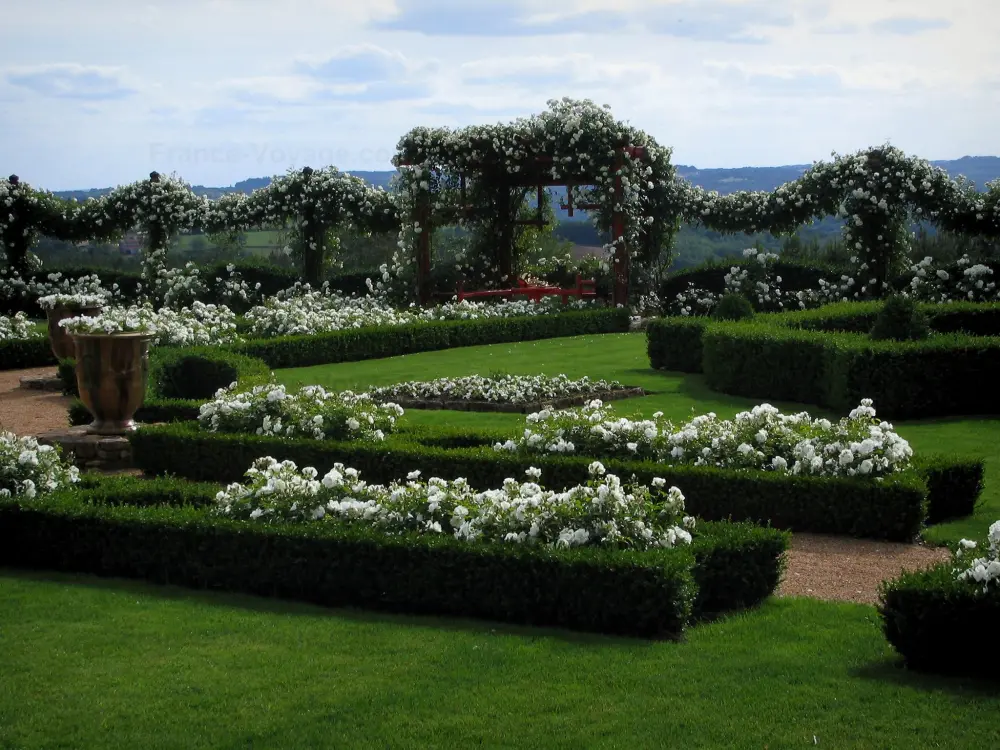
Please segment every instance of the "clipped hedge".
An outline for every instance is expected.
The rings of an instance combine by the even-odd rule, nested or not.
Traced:
[[[407,325],[352,329],[314,335],[252,340],[233,345],[233,351],[263,360],[272,369],[301,367],[404,355],[419,352],[478,345],[602,333],[627,332],[629,327],[629,313],[627,309],[603,309],[574,311],[556,314],[519,317],[426,322]]]
[[[922,341],[875,341],[855,333],[820,333],[753,322],[708,325],[703,335],[703,368],[707,384],[715,390],[736,395],[811,403],[844,412],[856,406],[862,398],[872,398],[880,416],[887,419],[906,419],[953,415],[1000,414],[1000,392],[980,385],[1000,378],[1000,337],[977,337],[961,334],[941,334]]]
[[[973,514],[985,485],[985,464],[983,458],[969,458],[956,455],[931,455],[916,457],[913,462],[915,470],[924,478],[927,485],[929,498],[927,524],[935,524],[956,518],[966,517]]]
[[[721,294],[726,291],[725,276],[730,273],[731,267],[760,266],[758,261],[735,256],[710,261],[700,265],[680,270],[667,276],[658,290],[660,299],[667,305],[673,302],[678,294],[686,291],[691,284],[716,294]],[[782,277],[781,288],[785,291],[796,291],[818,288],[820,279],[839,278],[842,272],[840,268],[830,265],[785,259],[780,259],[768,265],[775,275]]]
[[[472,545],[446,537],[406,536],[400,539],[368,529],[349,528],[334,522],[272,526],[219,519],[207,513],[219,486],[171,479],[84,476],[79,489],[60,492],[39,502],[0,505],[0,564],[147,578],[151,580],[286,596],[279,579],[272,590],[247,588],[252,575],[238,576],[239,556],[253,556],[256,544],[271,561],[277,556],[287,575],[324,577],[323,573],[307,573],[323,566],[332,551],[341,572],[350,564],[349,551],[336,549],[347,540],[369,546],[360,563],[376,565],[377,553],[371,546],[390,546],[387,557],[396,560],[401,553],[423,569],[399,568],[383,573],[418,581],[415,594],[408,598],[399,580],[384,594],[377,582],[366,582],[365,570],[346,572],[349,581],[361,586],[361,592],[346,593],[348,602],[318,600],[325,604],[352,603],[380,608],[380,597],[388,595],[401,611],[426,611],[418,592],[434,585],[435,576],[450,563],[456,566],[440,584],[445,587],[457,578],[460,589],[474,587],[455,564],[471,559],[484,575],[468,609],[457,595],[431,612],[509,620],[502,605],[487,605],[491,595],[507,601],[518,598],[519,586],[507,586],[521,566],[529,571],[529,584],[548,570],[556,570],[556,580],[531,591],[526,602],[514,602],[515,622],[560,625],[635,635],[678,635],[683,624],[678,615],[686,611],[694,621],[757,605],[773,592],[780,579],[789,538],[786,532],[744,524],[699,522],[691,548],[637,552],[592,549],[573,552],[502,545]],[[547,594],[568,605],[572,621],[559,621],[552,604],[536,620],[529,610],[533,600]],[[641,618],[636,631],[624,616],[598,613],[602,608],[622,605]],[[319,552],[320,557],[304,557],[294,567],[285,551],[272,548],[287,545],[290,550]],[[228,578],[219,584],[214,545],[218,535],[226,540],[218,554]],[[156,527],[180,546],[167,552],[167,540],[147,545]],[[294,581],[291,597],[305,599],[306,581]],[[617,584],[629,588],[637,582],[640,588],[631,594],[611,591]],[[576,587],[553,593],[555,584],[569,581]],[[597,574],[589,583],[580,578],[586,570]],[[642,602],[643,594],[661,601]],[[600,601],[584,603],[591,594]]]
[[[702,337],[706,326],[711,322],[710,318],[698,316],[690,317],[669,317],[650,321],[646,329],[647,343],[647,352],[653,369],[671,370],[692,373],[702,372]]]
[[[447,536],[386,535],[376,530],[335,524],[271,525],[217,518],[196,507],[90,504],[56,496],[21,508],[10,501],[0,502],[0,565],[138,578],[153,582],[293,599],[334,607],[353,606],[406,613],[460,616],[644,637],[679,638],[689,618],[695,591],[692,553],[685,548],[643,551],[590,548],[556,549],[494,544],[469,544]]]
[[[885,637],[902,656],[909,667],[919,670],[1000,679],[1000,651],[995,646],[992,636],[1000,626],[1000,589],[994,586],[987,592],[980,586],[956,579],[954,563],[949,562],[928,570],[904,573],[900,578],[886,583],[881,590],[878,608]]]
[[[0,341],[0,370],[12,370],[25,369],[48,366],[56,363],[56,358],[52,352],[48,337],[43,338],[23,339],[11,339]]]
[[[196,480],[226,482],[239,480],[255,459],[267,455],[325,472],[338,462],[359,470],[369,482],[386,483],[419,468],[425,476],[464,477],[475,487],[499,486],[506,477],[521,477],[530,465],[542,469],[545,486],[560,488],[586,482],[591,456],[523,456],[495,451],[487,447],[447,448],[424,445],[411,436],[390,436],[382,443],[321,441],[306,439],[203,432],[193,423],[145,426],[130,437],[135,465],[150,474],[171,474]],[[746,521],[792,530],[907,541],[918,535],[926,516],[927,490],[924,480],[915,472],[900,473],[876,482],[856,478],[800,476],[721,469],[712,467],[668,466],[656,463],[601,459],[609,472],[647,482],[658,476],[683,490],[689,512],[702,519]]]
[[[270,377],[270,368],[262,361],[219,348],[203,346],[199,347],[156,347],[150,355],[149,391],[162,399],[209,400],[220,389],[238,381],[241,386],[251,386],[266,383]]]

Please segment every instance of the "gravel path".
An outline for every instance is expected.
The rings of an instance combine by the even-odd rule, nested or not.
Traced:
[[[950,557],[947,549],[914,544],[908,544],[804,533],[795,533],[792,539],[785,576],[778,590],[778,596],[804,596],[830,600],[866,603],[876,603],[879,583],[884,580],[896,577],[903,569],[914,570],[929,567]]]
[[[67,413],[72,399],[59,393],[20,388],[20,377],[27,376],[52,375],[55,371],[53,367],[14,371],[0,371],[0,430],[10,431],[20,435],[37,435],[43,432],[68,426]]]
[[[903,569],[926,568],[949,557],[947,550],[915,544],[905,544],[801,533],[793,535],[785,577],[778,589],[778,596],[804,596],[822,599],[866,603],[876,603],[878,586],[881,581],[897,576]],[[0,371],[0,430],[9,430],[21,435],[33,435],[67,426],[67,410],[72,398],[53,393],[19,388],[19,377],[30,375],[52,374],[52,367],[18,371]]]

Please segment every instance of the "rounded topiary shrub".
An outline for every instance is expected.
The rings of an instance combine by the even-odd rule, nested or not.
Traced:
[[[182,399],[203,400],[212,398],[218,389],[227,387],[234,382],[249,386],[267,382],[271,373],[266,364],[260,360],[226,351],[207,347],[163,348],[155,350],[150,362],[149,393],[161,399]]]
[[[721,298],[711,313],[711,317],[720,320],[742,320],[752,318],[754,313],[753,308],[749,300],[741,295],[732,293],[728,293]]]
[[[909,341],[926,339],[931,331],[927,316],[918,309],[917,304],[913,299],[900,296],[893,296],[886,301],[877,317],[874,325],[870,333],[871,338],[881,340]]]

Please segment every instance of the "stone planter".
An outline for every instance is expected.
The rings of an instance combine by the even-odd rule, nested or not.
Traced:
[[[133,415],[144,400],[148,375],[148,347],[153,335],[142,333],[119,333],[115,334],[72,334],[75,346],[76,374],[80,398],[94,417],[94,422],[88,426],[88,433],[99,435],[123,435],[135,429]]]
[[[59,323],[62,320],[82,315],[95,316],[101,312],[102,307],[71,307],[60,306],[46,309],[48,328],[48,335],[52,351],[58,360],[76,356],[72,338]]]

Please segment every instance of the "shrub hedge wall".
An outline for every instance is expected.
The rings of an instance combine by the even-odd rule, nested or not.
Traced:
[[[884,585],[882,589],[878,608],[885,636],[912,669],[1000,679],[1000,654],[991,637],[1000,625],[1000,590],[993,585],[987,593],[980,587],[955,578],[954,563],[949,562],[925,571],[904,573],[901,577]]]
[[[980,383],[1000,377],[1000,336],[983,334],[1000,332],[1000,304],[960,303],[922,306],[937,334],[920,342],[874,341],[862,333],[872,326],[879,309],[878,303],[849,303],[807,311],[757,316],[753,321],[726,322],[697,318],[674,317],[652,322],[647,329],[648,350],[652,367],[704,373],[708,385],[718,391],[743,396],[814,404],[841,412],[854,408],[862,398],[872,398],[881,417],[892,419],[1000,413],[1000,391],[978,387]]]
[[[398,356],[412,353],[468,346],[601,333],[628,332],[629,312],[625,309],[598,309],[549,315],[471,320],[437,321],[401,326],[353,329],[307,336],[295,336],[247,341],[233,346],[234,351],[263,360],[272,369],[301,367],[332,363]]]
[[[262,455],[291,460],[300,466],[314,466],[323,473],[339,462],[359,470],[368,481],[382,483],[401,478],[418,467],[425,476],[464,477],[475,487],[499,486],[506,477],[521,477],[530,465],[542,469],[544,484],[558,489],[587,481],[591,456],[538,456],[529,458],[497,452],[487,447],[445,448],[425,445],[408,435],[390,436],[384,443],[346,442],[202,432],[192,423],[143,427],[130,438],[136,466],[151,474],[171,474],[196,480],[227,482],[240,480],[253,461]],[[750,472],[701,467],[671,467],[651,462],[631,462],[611,459],[602,460],[609,472],[647,482],[657,475],[683,490],[690,513],[706,520],[750,521],[785,529],[898,540],[913,540],[926,518],[927,492],[926,482],[915,472],[899,473],[877,483],[860,479],[782,475],[770,472]]]
[[[0,370],[14,370],[48,366],[56,363],[56,358],[52,352],[48,337],[33,339],[12,339],[0,341]]]
[[[789,536],[782,532],[745,525],[703,524],[691,548],[639,552],[590,548],[568,550],[460,542],[447,536],[387,535],[372,529],[333,523],[269,525],[216,518],[206,511],[216,488],[171,480],[88,479],[82,491],[66,491],[21,506],[11,500],[0,502],[0,565],[144,578],[151,581],[297,599],[330,606],[353,606],[423,614],[445,614],[647,637],[679,637],[688,621],[756,605],[773,591],[780,577]]]

